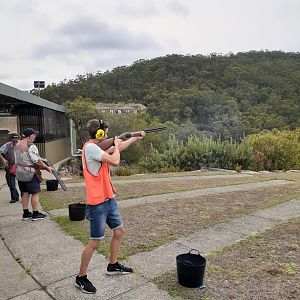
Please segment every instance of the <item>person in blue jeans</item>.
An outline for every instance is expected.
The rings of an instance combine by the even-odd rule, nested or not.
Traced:
[[[105,238],[105,228],[106,223],[113,232],[113,234],[110,245],[110,255],[108,264],[106,270],[106,275],[123,275],[132,273],[134,269],[124,266],[118,262],[118,253],[120,248],[120,244],[124,233],[124,227],[116,199],[116,192],[112,184],[110,174],[110,166],[118,166],[120,162],[120,152],[126,149],[133,143],[143,138],[145,134],[143,131],[139,132],[137,137],[132,137],[124,141],[117,137],[110,139],[112,143],[108,148],[103,150],[100,143],[103,139],[107,141],[108,128],[108,124],[101,120],[93,119],[88,122],[88,130],[90,138],[85,144],[82,151],[82,160],[87,196],[86,201],[87,207],[86,216],[90,223],[90,240],[83,250],[79,272],[75,280],[75,286],[85,293],[92,294],[96,293],[96,288],[87,277],[87,269],[93,254],[99,244],[99,242]]]
[[[5,167],[6,174],[5,175],[7,184],[10,190],[11,198],[10,203],[14,203],[18,201],[19,201],[19,195],[18,191],[16,187],[16,174],[15,153],[15,146],[20,139],[20,135],[14,132],[10,132],[8,135],[9,139],[9,142],[5,143],[0,149],[0,158],[2,161]]]

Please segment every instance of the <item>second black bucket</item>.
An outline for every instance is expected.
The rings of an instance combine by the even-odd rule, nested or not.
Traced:
[[[46,183],[47,191],[53,191],[58,190],[58,180],[54,179],[52,180],[46,180]]]
[[[69,210],[69,219],[72,221],[80,221],[85,219],[86,208],[86,204],[82,203],[74,203],[76,204],[71,204],[68,206]]]
[[[206,263],[206,259],[200,255],[198,251],[193,248],[190,252],[183,254],[178,255],[176,258],[177,268],[178,282],[183,286],[193,288],[204,288],[205,286],[203,282]],[[198,254],[192,254],[191,251],[196,251]]]

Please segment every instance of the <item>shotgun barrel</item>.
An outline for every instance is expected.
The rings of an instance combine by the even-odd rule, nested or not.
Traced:
[[[121,135],[117,137],[119,138],[125,140],[129,138],[134,137],[140,136],[140,132],[126,132]],[[166,127],[158,127],[156,128],[152,128],[144,129],[143,131],[146,133],[153,133],[165,130],[168,128]]]
[[[144,130],[145,133],[151,133],[165,130],[168,128],[164,126],[164,127],[151,128],[147,129]]]
[[[57,171],[55,170],[52,163],[46,158],[44,158],[43,161],[46,165],[53,168],[54,169],[52,173],[60,185],[63,190],[66,191],[67,189],[67,188],[61,178]]]

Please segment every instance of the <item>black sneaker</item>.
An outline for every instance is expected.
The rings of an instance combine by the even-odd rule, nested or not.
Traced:
[[[23,215],[22,219],[24,220],[31,219],[33,215],[31,212],[24,212]]]
[[[38,214],[33,214],[32,217],[32,221],[40,220],[46,218],[46,215],[40,212],[36,213]]]
[[[76,275],[75,286],[77,287],[83,291],[85,293],[92,294],[96,293],[97,290],[93,285],[87,278],[87,275],[81,277],[77,276]]]
[[[19,199],[12,199],[11,198],[10,203],[14,203],[19,201]]]
[[[118,262],[114,264],[108,264],[106,274],[109,275],[124,275],[133,273],[133,269],[132,268],[126,267],[122,265]]]

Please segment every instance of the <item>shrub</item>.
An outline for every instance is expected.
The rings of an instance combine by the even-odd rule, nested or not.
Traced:
[[[290,131],[285,130],[281,131],[274,129],[271,131],[265,131],[258,134],[251,135],[247,137],[245,142],[253,148],[252,163],[255,169],[259,170],[263,170],[263,169],[271,171],[277,169],[288,170],[292,168],[300,168],[300,130]]]
[[[134,174],[134,172],[130,167],[126,166],[119,166],[115,169],[114,174],[114,175],[121,176],[129,176]]]
[[[138,163],[144,170],[152,172],[158,172],[172,168],[179,170],[187,171],[210,167],[230,169],[234,169],[239,172],[243,169],[268,170],[280,169],[287,170],[291,168],[300,168],[300,129],[293,131],[281,131],[275,130],[271,131],[267,131],[249,136],[239,144],[226,141],[215,141],[209,138],[200,138],[195,136],[189,137],[185,143],[177,141],[174,137],[170,137],[166,144],[166,150],[161,154],[152,145],[148,156],[142,158]]]
[[[235,170],[237,171],[235,172],[241,173],[242,169],[241,165],[237,164]]]

